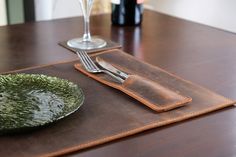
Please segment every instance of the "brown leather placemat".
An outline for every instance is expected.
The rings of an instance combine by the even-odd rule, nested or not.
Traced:
[[[92,53],[104,51],[113,49],[117,49],[122,47],[121,44],[114,42],[109,39],[105,39],[101,37],[100,38],[104,39],[107,43],[107,45],[105,47],[97,49],[89,50],[87,50],[88,53]],[[73,51],[71,52],[76,52],[77,50],[76,48],[72,48],[67,45],[67,41],[63,41],[59,43],[59,45],[67,49]]]
[[[33,73],[40,73],[67,79],[80,85],[84,91],[85,95],[85,102],[79,110],[70,116],[61,120],[54,124],[28,133],[15,135],[0,136],[0,156],[16,157],[35,156],[52,156],[59,155],[83,149],[104,143],[141,132],[146,130],[180,121],[194,117],[229,106],[233,105],[234,101],[228,99],[213,92],[172,75],[161,69],[139,61],[128,55],[118,50],[113,50],[106,53],[102,54],[105,59],[113,58],[112,63],[121,63],[127,65],[127,60],[131,60],[136,64],[128,67],[139,74],[144,68],[149,70],[141,73],[164,84],[170,88],[177,88],[181,93],[192,97],[193,101],[187,105],[171,111],[160,113],[153,112],[125,94],[115,89],[105,86],[77,71],[73,66],[77,61],[34,68],[36,69],[28,69],[16,72]]]

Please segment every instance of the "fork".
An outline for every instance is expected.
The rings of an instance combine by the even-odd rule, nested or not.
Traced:
[[[93,61],[89,56],[86,51],[80,50],[76,52],[82,63],[86,70],[87,71],[91,73],[105,73],[113,78],[118,81],[120,82],[118,83],[123,83],[124,81],[123,79],[106,70],[100,69]]]

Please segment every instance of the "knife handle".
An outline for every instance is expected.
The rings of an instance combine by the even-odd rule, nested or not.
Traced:
[[[122,78],[117,76],[111,72],[107,70],[100,70],[110,76],[116,80],[120,83],[122,84],[124,81]]]

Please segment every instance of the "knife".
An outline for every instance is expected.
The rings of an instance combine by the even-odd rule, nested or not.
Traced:
[[[96,60],[99,65],[103,68],[117,75],[125,80],[125,78],[126,80],[129,76],[130,75],[116,68],[112,65],[109,63],[105,61],[101,58],[100,57],[96,57]]]

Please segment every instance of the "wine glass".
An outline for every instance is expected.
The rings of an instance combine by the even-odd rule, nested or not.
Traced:
[[[90,33],[89,22],[90,24],[90,15],[93,3],[94,0],[79,0],[83,15],[84,19],[84,34],[82,38],[78,38],[72,39],[67,42],[67,44],[69,47],[81,49],[85,50],[89,50],[98,48],[102,48],[102,47],[106,46],[107,42],[102,39],[96,37],[92,37]]]

